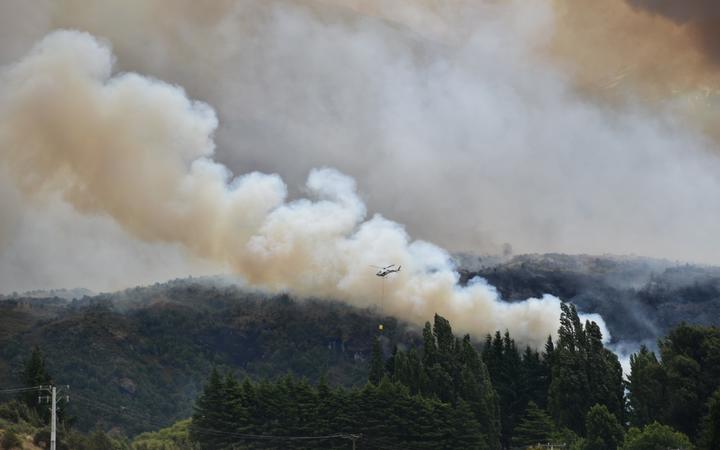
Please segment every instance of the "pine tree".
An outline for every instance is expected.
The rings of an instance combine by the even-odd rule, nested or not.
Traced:
[[[552,420],[548,414],[531,401],[528,406],[523,417],[518,425],[513,431],[512,445],[516,447],[525,446],[530,446],[536,444],[543,444],[550,441],[555,431],[555,426]]]
[[[541,359],[539,353],[527,346],[522,358],[522,368],[521,370],[522,378],[521,382],[523,403],[533,402],[540,407],[545,408],[547,401],[547,393],[549,385],[549,380],[548,369]]]
[[[202,393],[195,403],[190,430],[192,440],[198,442],[203,450],[212,450],[221,448],[228,443],[228,436],[216,432],[218,428],[227,418],[225,412],[225,384],[222,377],[215,367],[213,368],[208,381],[204,388]]]

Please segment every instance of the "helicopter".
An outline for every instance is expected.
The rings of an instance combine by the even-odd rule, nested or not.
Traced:
[[[382,267],[378,266],[370,266],[379,269],[376,273],[376,276],[385,278],[388,274],[400,272],[402,266],[393,264],[386,266]]]
[[[400,272],[402,266],[400,265],[393,264],[386,266],[382,267],[378,266],[370,266],[378,269],[375,275],[382,278],[381,296],[380,299],[380,308],[382,309],[383,300],[384,294],[384,287],[385,277],[393,273]],[[384,325],[382,323],[378,325],[378,329],[381,333],[384,329]]]

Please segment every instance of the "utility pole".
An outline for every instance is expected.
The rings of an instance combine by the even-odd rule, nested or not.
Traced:
[[[356,443],[362,436],[362,434],[350,434],[346,436],[352,441],[352,449],[355,450],[356,450]]]
[[[57,410],[56,406],[57,396],[56,398],[57,391],[55,386],[51,386],[51,429],[50,446],[50,450],[56,450],[56,410]]]
[[[47,400],[50,404],[51,418],[50,450],[56,450],[57,432],[57,408],[58,394],[62,392],[63,388],[58,388],[54,385],[49,386],[41,386],[40,390],[44,391],[50,394],[49,396],[43,396],[39,397],[38,401]],[[65,395],[64,401],[69,401],[69,395]],[[69,384],[63,387],[69,391]]]

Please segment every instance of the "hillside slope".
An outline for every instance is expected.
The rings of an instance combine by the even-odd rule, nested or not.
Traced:
[[[376,334],[378,322],[384,323],[383,343],[388,353],[395,344],[406,345],[420,342],[418,330],[397,320],[335,302],[294,299],[284,295],[265,297],[217,279],[187,279],[79,299],[43,298],[40,292],[0,299],[0,386],[17,386],[23,362],[33,345],[39,345],[47,355],[48,365],[58,384],[71,384],[71,401],[66,410],[83,430],[99,426],[118,426],[128,433],[156,429],[191,415],[192,402],[213,365],[250,377],[276,377],[291,372],[315,381],[324,375],[331,384],[348,386],[365,383],[372,336]],[[510,301],[550,293],[575,303],[582,311],[602,313],[615,341],[653,341],[679,322],[720,325],[720,268],[674,264],[670,262],[635,258],[553,255],[526,255],[503,259],[463,260],[462,281],[482,275]],[[482,342],[483,335],[472,336]]]
[[[549,293],[576,304],[581,311],[598,313],[603,316],[615,341],[653,341],[665,334],[674,326],[682,322],[709,325],[720,325],[720,268],[676,263],[670,261],[636,257],[546,254],[542,255],[522,255],[502,260],[490,258],[484,263],[481,258],[473,260],[463,259],[466,268],[462,272],[463,282],[480,275],[497,288],[503,297],[512,301]]]
[[[58,384],[71,384],[71,400],[66,413],[76,418],[81,429],[89,429],[97,425],[119,425],[129,434],[155,428],[191,414],[191,405],[213,365],[252,377],[275,377],[290,372],[316,381],[323,375],[333,384],[353,385],[365,382],[372,338],[380,320],[377,314],[333,302],[297,301],[285,296],[267,298],[230,286],[218,286],[206,281],[182,280],[163,284],[66,302],[58,299],[17,299],[0,301],[0,329],[8,330],[0,336],[1,359],[6,363],[0,367],[0,384],[17,385],[23,361],[33,345],[39,345],[47,355],[49,369]],[[417,339],[416,333],[392,319],[382,319],[385,326],[384,341],[388,349],[396,343],[410,343]]]

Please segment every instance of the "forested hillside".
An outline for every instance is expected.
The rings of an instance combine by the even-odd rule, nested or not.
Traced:
[[[645,348],[633,356],[628,381],[624,383],[617,356],[603,347],[601,329],[592,321],[581,322],[573,305],[563,304],[557,341],[549,338],[542,352],[527,348],[521,352],[510,333],[489,335],[479,351],[469,336],[455,337],[449,322],[438,315],[422,330],[422,341],[402,350],[395,346],[387,356],[376,333],[372,338],[372,351],[368,362],[367,383],[351,388],[329,385],[324,376],[315,384],[291,375],[253,380],[245,374],[241,382],[236,369],[213,367],[201,393],[195,398],[191,420],[183,420],[170,427],[129,439],[111,422],[104,424],[111,432],[78,433],[69,409],[60,410],[60,450],[178,450],[347,448],[350,443],[369,449],[422,448],[454,448],[492,450],[535,447],[540,442],[578,450],[636,450],[665,448],[715,450],[720,442],[720,328],[681,325],[660,341],[661,359]],[[42,448],[47,448],[47,409],[37,403],[31,387],[49,383],[52,378],[41,351],[36,348],[24,362],[21,379],[28,390],[19,392],[13,401],[0,405],[0,431],[4,448],[17,447],[30,440]],[[152,427],[163,427],[151,413],[81,396],[80,404]]]
[[[35,345],[43,349],[50,372],[59,383],[70,383],[73,395],[68,411],[80,428],[91,429],[97,424],[104,427],[119,427],[129,433],[158,428],[130,416],[135,412],[149,414],[162,425],[191,414],[191,405],[211,367],[232,370],[241,375],[272,378],[290,373],[316,381],[323,375],[333,385],[357,385],[365,382],[372,338],[381,320],[384,325],[383,344],[389,348],[414,342],[420,336],[391,318],[380,318],[376,313],[326,301],[297,301],[287,296],[267,297],[205,280],[180,280],[175,282],[71,301],[56,299],[15,299],[0,301],[0,385],[14,386],[18,383],[23,362]],[[118,406],[111,411],[92,402]]]
[[[465,281],[475,276],[481,276],[498,289],[504,299],[515,300],[536,297],[548,293],[575,304],[582,311],[602,314],[614,341],[647,341],[651,343],[682,322],[710,325],[720,325],[720,267],[683,264],[671,261],[634,257],[546,254],[541,255],[522,255],[506,258],[481,258],[465,255],[459,259],[463,267],[462,276]]]
[[[42,292],[0,298],[0,384],[13,387],[22,381],[22,368],[35,345],[42,349],[55,382],[71,384],[71,401],[63,413],[79,430],[116,429],[129,435],[160,428],[193,415],[192,406],[213,367],[240,380],[275,380],[290,374],[313,385],[322,379],[329,387],[362,388],[370,375],[378,384],[386,374],[393,383],[401,383],[410,395],[422,394],[446,402],[458,398],[454,387],[463,370],[439,356],[436,362],[443,371],[434,368],[426,346],[432,331],[418,329],[371,311],[327,301],[294,299],[284,295],[267,297],[219,279],[186,279],[113,293],[70,299],[44,296]],[[711,325],[719,320],[710,313],[720,304],[718,269],[647,260],[546,255],[519,257],[463,271],[464,278],[483,275],[510,300],[549,291],[578,305],[580,310],[601,312],[615,338],[652,339],[676,332],[658,346],[657,358],[646,349],[633,358],[634,376],[647,378],[648,394],[629,392],[635,416],[625,415],[618,386],[619,368],[602,348],[595,329],[590,327],[587,337],[597,359],[577,356],[552,369],[548,362],[557,342],[544,349],[524,349],[502,330],[492,336],[473,336],[472,347],[480,350],[497,398],[499,443],[511,446],[516,428],[526,426],[524,418],[533,417],[541,422],[549,416],[564,429],[583,434],[587,410],[594,404],[586,386],[605,383],[606,409],[620,421],[646,427],[658,420],[697,439],[707,399],[713,392],[715,339],[689,327],[671,328],[681,321]],[[372,345],[379,322],[385,325],[378,344],[385,361],[380,375],[371,369]],[[548,392],[565,395],[578,410],[557,415]],[[57,291],[69,298],[84,295],[85,291]],[[610,364],[606,378],[598,379],[598,367]],[[675,390],[688,384],[698,391]],[[445,339],[436,343],[450,353]],[[577,373],[578,366],[596,369]],[[639,418],[639,411],[647,411],[646,418]],[[461,339],[453,348],[465,345]]]

